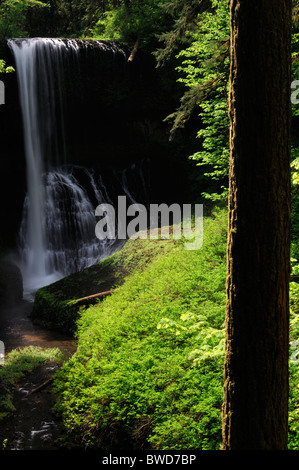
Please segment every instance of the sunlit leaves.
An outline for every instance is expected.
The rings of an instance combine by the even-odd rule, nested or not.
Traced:
[[[206,219],[204,247],[200,250],[187,252],[181,244],[174,244],[169,252],[161,250],[142,272],[128,277],[124,285],[98,305],[88,308],[79,322],[79,339],[78,348],[69,365],[65,366],[56,385],[60,395],[59,406],[70,431],[82,433],[91,441],[97,429],[100,435],[106,434],[121,426],[133,435],[144,425],[145,434],[138,434],[139,445],[147,438],[157,448],[191,448],[197,439],[197,447],[205,449],[218,448],[220,437],[222,383],[222,359],[219,350],[224,313],[225,291],[226,213],[215,213],[217,221]],[[196,349],[201,349],[201,354],[196,353]]]
[[[197,29],[189,32],[190,46],[181,50],[177,57],[181,61],[176,70],[179,74],[178,81],[186,85],[187,90],[181,100],[181,105],[178,110],[167,118],[173,122],[172,133],[178,128],[183,126],[193,112],[198,112],[203,125],[198,133],[198,144],[199,150],[190,156],[203,170],[206,177],[217,183],[211,186],[211,192],[202,194],[207,198],[215,200],[225,198],[227,193],[228,157],[229,153],[228,142],[228,129],[229,125],[227,101],[229,62],[229,17],[228,2],[221,0],[213,0],[211,9],[203,12],[199,15]],[[212,192],[214,187],[217,192]]]
[[[4,60],[0,60],[0,73],[11,73],[15,71],[15,69],[11,66],[6,66],[6,64]]]

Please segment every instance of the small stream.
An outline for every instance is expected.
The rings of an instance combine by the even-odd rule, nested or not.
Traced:
[[[38,346],[48,348],[55,348],[57,347],[66,352],[69,351],[70,353],[75,351],[75,344],[73,339],[56,331],[47,330],[33,324],[30,317],[33,306],[33,301],[24,300],[11,307],[2,307],[0,310],[0,339],[4,342],[6,354],[12,349],[29,346]]]
[[[53,397],[50,392],[36,393],[34,397],[29,395],[36,387],[40,385],[40,378],[49,374],[52,375],[56,369],[55,365],[49,365],[42,368],[29,376],[29,380],[25,378],[24,382],[20,384],[15,393],[15,400],[16,412],[12,421],[14,427],[9,431],[11,436],[8,440],[8,450],[56,450],[57,446],[56,441],[60,434],[60,424],[52,413]]]
[[[15,411],[6,422],[1,423],[1,440],[7,439],[6,450],[59,450],[56,441],[60,434],[61,425],[58,419],[53,413],[54,398],[50,386],[46,386],[39,391],[33,391],[52,377],[58,366],[54,363],[48,363],[38,367],[31,373],[25,376],[17,386],[14,396]],[[69,358],[76,350],[75,341],[71,338],[56,332],[43,329],[33,324],[29,317],[34,303],[24,300],[13,307],[2,307],[0,311],[0,339],[4,342],[6,354],[13,349],[26,347],[31,345],[46,348],[59,348]]]

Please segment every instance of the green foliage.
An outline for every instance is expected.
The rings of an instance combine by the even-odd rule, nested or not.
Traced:
[[[213,218],[204,218],[204,244],[202,249],[195,251],[185,251],[182,243],[169,243],[166,251],[160,249],[155,251],[143,271],[133,270],[109,298],[82,311],[78,324],[78,350],[56,375],[55,386],[57,401],[56,410],[61,414],[67,430],[79,445],[104,449],[144,448],[150,446],[155,449],[198,449],[211,450],[220,448],[221,436],[222,379],[224,355],[224,326],[226,259],[226,211],[213,213]],[[298,365],[290,361],[290,448],[298,449]],[[290,341],[298,340],[299,331],[298,314],[299,294],[297,282],[292,282],[290,287],[291,313]],[[157,246],[162,241],[139,240],[139,255],[143,242]],[[131,250],[136,242],[131,241]]]
[[[227,108],[229,61],[229,6],[226,0],[212,0],[212,9],[202,12],[198,17],[197,30],[187,33],[188,37],[192,41],[190,46],[180,51],[177,57],[182,63],[176,68],[180,75],[178,81],[184,83],[187,89],[181,100],[181,107],[166,119],[173,120],[172,132],[183,125],[193,112],[198,112],[203,125],[197,134],[201,144],[201,149],[190,157],[197,162],[198,166],[202,167],[205,175],[211,181],[210,192],[202,195],[213,200],[225,199],[227,194],[228,156],[229,156],[228,139],[228,128],[229,124]]]
[[[129,445],[139,447],[149,442],[155,449],[218,448],[220,440],[220,412],[222,396],[222,360],[217,351],[208,355],[205,348],[208,343],[212,350],[216,336],[212,334],[213,329],[221,333],[224,313],[225,251],[226,216],[218,215],[216,221],[206,220],[206,241],[204,250],[186,252],[181,245],[172,245],[172,251],[156,256],[142,273],[130,275],[111,297],[84,312],[78,324],[79,331],[77,352],[59,374],[56,384],[57,393],[61,398],[58,405],[69,431],[79,433],[88,446],[98,445],[104,448]],[[162,318],[189,326],[180,330],[180,335],[173,334],[172,328],[161,328]],[[189,311],[193,311],[196,319],[202,314],[206,318],[202,333],[192,326],[193,318],[183,316]],[[206,354],[200,359],[192,356],[201,343]],[[208,339],[204,337],[205,327],[209,333]],[[104,436],[111,436],[112,442],[107,442]]]
[[[299,450],[299,367],[298,363],[290,363],[290,381],[289,404],[289,439],[288,450]]]
[[[68,432],[87,447],[99,447],[103,449],[151,446],[155,449],[219,449],[221,438],[221,422],[226,260],[226,212],[218,212],[204,222],[204,247],[197,251],[185,251],[181,242],[130,240],[123,249],[95,267],[40,290],[36,295],[35,314],[48,326],[54,325],[64,331],[78,333],[78,350],[57,375],[55,385],[58,400],[56,410],[61,414]],[[175,55],[179,83],[187,87],[179,109],[167,118],[173,123],[173,132],[184,125],[193,113],[199,114],[203,126],[198,133],[198,150],[191,157],[210,182],[210,190],[202,195],[213,200],[225,199],[227,194],[228,152],[228,120],[227,105],[229,58],[229,13],[227,0],[200,1],[196,0],[94,1],[76,1],[57,0],[49,5],[61,34],[119,40],[131,47],[138,38],[141,46],[150,51],[157,47],[159,38],[166,46],[155,53],[159,65]],[[299,178],[298,147],[294,146],[292,161],[292,281],[290,287],[290,342],[299,339],[299,291],[298,287],[299,259]],[[46,3],[33,0],[5,0],[0,3],[0,42],[8,38],[27,35],[26,13],[33,7],[44,7]],[[5,367],[0,369],[0,386],[3,391],[2,409],[5,413],[13,409],[7,390],[23,373],[42,361],[45,351],[23,351],[9,355]],[[298,364],[290,361],[289,449],[298,450],[299,434],[299,373]],[[117,288],[111,296],[96,304],[79,309],[75,301],[82,296],[113,288]],[[293,29],[293,75],[297,78],[299,39],[298,26],[295,21]],[[1,60],[1,71],[10,71]]]
[[[180,316],[180,322],[172,320],[168,318],[162,318],[156,327],[159,329],[168,329],[176,335],[180,335],[184,332],[188,331],[194,335],[194,338],[197,342],[198,347],[190,352],[188,359],[192,361],[194,365],[206,364],[207,360],[213,359],[215,360],[219,358],[221,360],[224,354],[224,328],[216,328],[210,325],[210,320],[209,316],[200,314],[195,314],[191,312],[186,312]],[[211,302],[210,309],[215,308],[215,304]]]
[[[299,364],[298,360],[299,346],[299,282],[292,281],[290,284],[290,343],[291,347],[290,372],[290,376],[289,383],[290,381],[289,396],[289,450],[299,450]],[[293,266],[293,273],[297,271],[299,274],[299,262]],[[292,356],[295,352],[295,361],[292,360]],[[296,277],[299,281],[299,276]]]
[[[170,15],[173,21],[171,29],[161,33],[159,36],[159,41],[163,43],[163,48],[157,49],[154,53],[155,56],[159,65],[165,64],[169,60],[171,60],[176,51],[184,49],[191,43],[188,37],[191,31],[196,32],[198,29],[199,18],[201,13],[211,9],[211,3],[204,0],[172,0],[163,5],[164,10]]]
[[[13,67],[11,66],[6,66],[6,64],[4,60],[0,60],[0,73],[11,73],[15,71]]]
[[[190,156],[202,170],[210,182],[209,191],[202,194],[205,198],[214,201],[226,199],[228,190],[229,143],[228,94],[229,62],[229,36],[230,32],[229,15],[229,3],[225,0],[212,0],[210,9],[199,11],[195,22],[194,15],[188,27],[185,25],[184,31],[185,39],[192,43],[187,46],[182,46],[176,58],[182,62],[176,69],[179,73],[178,81],[184,84],[187,88],[181,99],[181,106],[171,115],[167,119],[173,122],[172,132],[176,131],[179,127],[183,127],[193,113],[198,112],[203,126],[198,132],[199,150]],[[294,2],[294,12],[292,42],[293,64],[292,71],[294,80],[298,79],[299,55],[299,28],[299,11],[298,2]],[[292,106],[294,116],[298,114],[299,106]],[[191,2],[181,0],[191,8]],[[167,54],[169,39],[165,46],[166,56]],[[175,36],[173,31],[173,44],[175,41]],[[198,173],[198,180],[203,177]]]
[[[157,243],[154,243],[149,240],[138,240],[131,239],[125,245],[122,250],[118,251],[101,262],[80,272],[68,276],[52,284],[39,289],[36,294],[32,315],[35,323],[38,323],[44,327],[61,331],[67,334],[75,334],[76,330],[76,322],[81,310],[87,305],[97,301],[93,299],[78,301],[80,298],[110,290],[123,283],[127,275],[142,271],[157,253],[170,251],[173,240],[161,240]]]
[[[44,8],[48,5],[40,1],[36,0],[5,0],[0,3],[0,44],[2,49],[6,40],[10,38],[21,37],[27,36],[26,25],[26,14],[30,8]]]
[[[31,372],[34,368],[48,360],[56,360],[60,358],[61,354],[58,348],[50,349],[43,348],[37,347],[29,346],[19,349],[14,349],[6,355],[5,360],[5,365],[0,368],[0,375],[1,379],[13,384],[17,382],[25,373]]]
[[[167,15],[161,7],[169,0],[145,0],[141,2],[138,0],[133,0],[125,2],[119,2],[116,6],[110,5],[100,16],[96,24],[92,30],[92,35],[97,38],[118,40],[132,47],[138,38],[142,47],[148,47],[148,45],[157,43],[157,35],[163,31],[168,23]]]
[[[292,184],[295,186],[299,186],[299,156],[297,156],[292,162],[291,167],[293,172],[292,177]],[[297,152],[298,154],[298,150],[297,148]]]
[[[40,325],[45,328],[53,328],[55,325],[55,329],[64,333],[74,334],[74,323],[78,315],[79,308],[72,304],[72,299],[60,299],[60,292],[58,291],[54,294],[45,288],[41,288],[36,294],[33,313],[33,319],[35,323]]]
[[[295,265],[299,267],[299,147],[292,146],[292,161],[291,165],[292,177],[292,217],[291,234],[292,238],[291,251],[291,256],[293,260],[293,275],[295,275],[294,271]],[[296,273],[297,277],[299,273]]]
[[[221,429],[222,376],[223,358],[219,352],[220,334],[223,338],[223,326],[225,294],[226,213],[218,213],[215,220],[205,219],[205,238],[203,249],[196,251],[185,251],[182,244],[171,244],[171,250],[167,252],[160,250],[143,271],[128,276],[123,284],[108,298],[83,312],[78,324],[78,350],[59,374],[56,381],[58,400],[57,410],[62,413],[65,424],[72,435],[78,434],[87,446],[97,445],[102,448],[151,445],[156,449],[219,448]],[[171,328],[161,327],[165,318],[172,324]],[[173,328],[179,328],[180,334],[174,334]],[[161,243],[152,240],[152,244]]]

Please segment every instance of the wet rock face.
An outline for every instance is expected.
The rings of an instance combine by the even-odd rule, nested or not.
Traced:
[[[0,307],[8,305],[14,305],[22,300],[23,296],[23,282],[21,272],[19,268],[15,264],[10,261],[6,260],[0,260]]]

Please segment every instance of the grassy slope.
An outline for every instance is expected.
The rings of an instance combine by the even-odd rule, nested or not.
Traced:
[[[225,291],[226,214],[222,213],[216,220],[206,220],[204,224],[204,248],[197,251],[186,251],[182,242],[132,241],[127,253],[134,264],[136,253],[130,251],[134,243],[140,245],[138,256],[139,266],[143,266],[143,270],[135,269],[111,296],[82,312],[78,325],[78,349],[72,359],[66,364],[56,380],[59,410],[73,436],[77,433],[85,445],[97,445],[103,448],[145,447],[181,449],[199,446],[208,449],[218,447],[220,440],[220,410],[222,399],[223,328]],[[144,247],[147,254],[150,249],[151,255],[146,267],[142,265],[142,254]],[[201,343],[204,348],[199,355],[196,350]]]
[[[67,362],[57,376],[55,386],[58,399],[56,409],[62,416],[68,432],[81,445],[106,449],[148,448],[161,449],[219,449],[221,438],[221,418],[225,293],[226,213],[221,211],[214,218],[204,219],[204,247],[197,251],[185,251],[182,243],[165,240],[156,241],[130,240],[121,251],[108,258],[93,269],[69,278],[41,292],[41,298],[50,298],[53,307],[56,302],[62,302],[55,315],[62,324],[69,300],[118,286],[111,296],[70,316],[68,322],[78,333],[78,348],[71,360]],[[290,448],[298,448],[298,364],[291,364]],[[291,337],[298,339],[298,324],[293,307]],[[298,291],[296,283],[291,304],[296,307]]]
[[[76,332],[76,321],[79,316],[79,310],[94,302],[92,300],[86,301],[76,302],[77,299],[112,289],[122,284],[127,276],[133,272],[145,269],[149,262],[161,252],[165,252],[169,250],[173,244],[173,240],[159,240],[155,243],[145,240],[132,240],[128,241],[123,248],[96,265],[77,273],[75,273],[37,291],[34,304],[32,315],[34,322],[46,327],[72,334]]]

